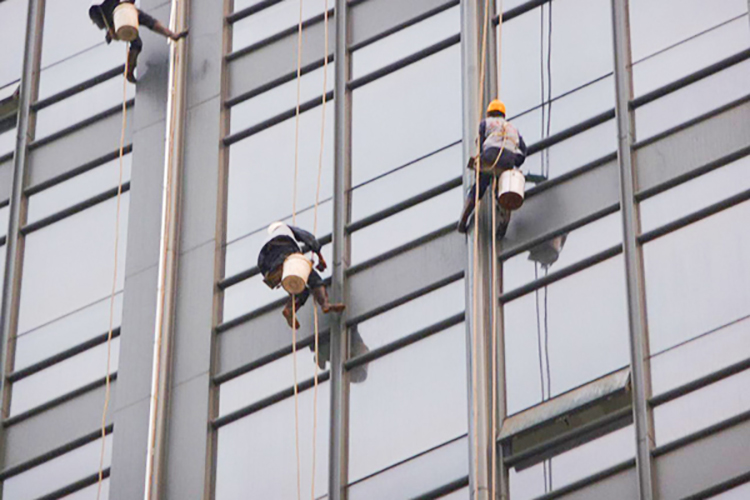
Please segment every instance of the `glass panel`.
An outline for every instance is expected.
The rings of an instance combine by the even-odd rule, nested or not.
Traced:
[[[552,238],[534,247],[530,251],[519,254],[503,262],[503,285],[504,291],[509,291],[531,282],[547,274],[547,271],[557,272],[592,255],[616,245],[622,241],[622,230],[621,213],[615,212],[563,235]]]
[[[126,43],[112,43],[108,46],[104,41],[104,31],[98,31],[93,24],[85,27],[86,32],[98,32],[99,43],[56,63],[51,64],[43,69],[40,76],[39,100],[45,99],[58,93],[97,76],[105,72],[125,63],[127,48]],[[146,69],[145,65],[138,69],[140,72]],[[121,76],[116,79],[122,84]],[[53,3],[64,3],[57,0]],[[85,7],[84,12],[89,8]]]
[[[16,134],[16,130],[15,126],[10,129],[0,133],[0,156],[13,152],[15,150]]]
[[[40,139],[84,120],[96,114],[122,104],[122,78],[118,76],[105,81],[55,104],[49,106],[37,112],[36,138]],[[127,99],[133,98],[135,94],[135,85],[127,85]]]
[[[120,164],[118,158],[42,191],[29,197],[28,203],[27,222],[32,223],[76,204],[98,194],[118,186]],[[122,183],[130,181],[132,154],[123,155],[123,165]]]
[[[0,33],[3,33],[3,49],[0,55],[0,87],[20,79],[24,50],[27,10],[28,1],[22,0],[5,0],[0,6]]]
[[[234,500],[247,498],[248,491],[252,491],[255,499],[296,499],[295,462],[295,422],[294,398],[289,398],[218,429],[218,441],[215,500]],[[316,449],[315,488],[315,499],[327,493],[329,426],[329,383],[319,385]],[[299,433],[301,476],[301,491],[310,493],[311,487],[313,391],[307,390],[299,394]]]
[[[747,95],[747,87],[746,82],[750,80],[750,61],[746,60],[720,72],[696,82],[686,87],[658,99],[635,110],[637,140],[641,141],[722,106]]]
[[[441,496],[440,499],[445,500],[470,500],[470,491],[468,487],[464,488],[444,496]]]
[[[692,381],[708,375],[725,367],[746,360],[750,355],[750,316],[737,321],[655,356],[651,360],[651,369],[653,394],[658,395]]]
[[[558,489],[629,459],[635,455],[635,444],[634,427],[630,425],[572,449],[554,457],[550,460],[537,464],[532,467],[519,471],[511,468],[510,475],[510,497],[514,499],[523,500],[531,499],[548,492]],[[545,468],[549,483],[545,486]]]
[[[508,414],[512,414],[543,401],[541,386],[546,387],[545,397],[553,397],[605,374],[629,364],[628,325],[623,260],[621,254],[557,282],[504,304]]]
[[[255,5],[266,0],[234,0],[233,4],[234,12],[238,12],[248,7]]]
[[[300,2],[292,0],[284,0],[236,22],[232,26],[232,50],[236,51],[248,46],[266,39],[279,32],[298,24],[300,13]],[[302,14],[303,22],[324,12],[325,4],[323,0],[302,2]],[[333,1],[329,0],[329,9],[333,9]],[[235,11],[239,10],[240,6],[236,5]],[[329,43],[333,43],[333,39],[329,37]]]
[[[101,487],[101,495],[97,497],[98,489],[98,484],[92,485],[69,495],[64,496],[61,500],[107,500],[109,497],[109,478],[102,480]]]
[[[353,94],[352,137],[352,184],[357,185],[461,139],[461,93],[460,48],[456,45],[417,62],[355,90]],[[438,102],[440,110],[432,111]],[[436,112],[440,117],[429,117]],[[461,171],[457,164],[456,173]]]
[[[356,265],[414,240],[433,231],[437,230],[457,221],[462,204],[462,188],[458,187],[353,233],[351,239],[351,265]]]
[[[663,0],[656,2],[649,0],[631,0],[629,4],[630,16],[632,55],[634,62],[639,60],[746,12],[748,8],[747,0],[723,0],[719,2],[707,2],[703,0]]]
[[[654,408],[654,424],[657,446],[661,446],[744,412],[750,410],[750,393],[747,389],[750,384],[750,369],[742,372]]]
[[[690,39],[686,40],[678,45],[636,63],[633,67],[633,82],[635,95],[640,96],[719,61],[748,47],[750,43],[750,27],[747,16],[743,16]],[[691,16],[687,15],[683,16],[676,15],[670,18],[667,29]],[[725,1],[722,7],[730,3]]]
[[[14,369],[20,370],[80,344],[95,337],[108,332],[109,328],[110,302],[110,296],[16,337]],[[113,323],[113,329],[121,325],[123,297],[121,293],[117,293],[115,297]]]
[[[460,32],[460,8],[456,6],[426,19],[366,46],[352,53],[352,80],[370,73],[446,39]]]
[[[746,484],[739,486],[727,491],[714,496],[710,497],[710,500],[744,500],[750,497],[750,483],[746,483]]]
[[[451,481],[465,477],[468,473],[468,445],[466,436],[445,444],[424,454],[418,455],[401,464],[349,486],[348,496],[349,500],[374,500],[402,498],[413,498],[439,487]],[[442,498],[455,499],[451,495]]]
[[[17,415],[102,378],[106,375],[107,344],[104,343],[51,366],[13,383],[10,416]],[[119,337],[112,340],[111,347],[111,354],[110,373],[116,372],[118,365]]]
[[[750,156],[748,156],[695,178],[641,202],[641,222],[642,232],[646,232],[690,214],[750,188]],[[650,168],[659,168],[655,165]]]
[[[750,232],[737,229],[745,227],[750,217],[750,202],[745,202],[648,243],[643,248],[650,345],[650,352],[654,354],[750,314],[750,289],[745,284],[750,282]]]
[[[277,86],[255,97],[237,104],[231,108],[231,126],[230,133],[235,133],[262,122],[279,114],[295,108],[297,92],[297,79],[290,81]],[[321,67],[302,76],[300,80],[300,102],[304,103],[312,99],[322,98],[323,82],[323,68]],[[334,64],[329,62],[326,83],[326,91],[334,90]]]
[[[0,209],[0,237],[7,236],[8,227],[9,223],[10,205],[6,205]]]
[[[395,341],[464,311],[465,306],[464,295],[465,283],[463,279],[444,286],[360,323],[355,327],[366,345],[371,349],[375,349],[391,343]]]
[[[108,296],[111,292],[113,279],[116,202],[113,198],[27,235],[25,239],[25,256],[23,266],[23,279],[20,302],[18,333],[24,333]],[[117,270],[118,274],[117,290],[123,289],[129,201],[129,193],[124,193],[121,202],[120,229]]]
[[[57,490],[85,477],[97,473],[99,469],[101,448],[101,439],[98,439],[17,475],[5,479],[3,483],[3,500],[32,500]],[[105,453],[104,468],[109,467],[111,463],[113,434],[109,434],[105,439]],[[101,497],[107,499],[106,495]]]
[[[467,427],[466,407],[465,324],[459,324],[370,363],[366,382],[350,386],[350,436],[349,479],[355,481],[466,432]]]
[[[230,149],[229,171],[227,240],[232,241],[267,226],[271,222],[289,217],[292,212],[294,169],[295,120],[292,118],[232,145]],[[321,106],[300,115],[297,208],[298,212],[313,206],[315,202],[321,130]],[[326,108],[325,146],[320,201],[332,197],[333,145],[333,101]]]
[[[90,0],[53,0],[46,2],[44,20],[44,39],[41,64],[43,69],[54,63],[59,62],[103,42],[104,38],[104,31],[99,30],[91,21],[88,16],[88,9],[91,4]],[[65,43],[61,43],[64,39]]]

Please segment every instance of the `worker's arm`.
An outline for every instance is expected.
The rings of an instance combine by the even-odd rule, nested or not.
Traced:
[[[519,133],[519,149],[521,153],[520,155],[516,155],[516,159],[515,164],[516,167],[520,167],[525,161],[527,153],[527,147],[522,137]]]
[[[485,120],[480,121],[479,130],[479,136],[480,146],[483,145],[486,139],[485,135],[486,133],[486,125]]]
[[[321,252],[321,244],[313,234],[309,232],[294,226],[288,226],[297,240],[307,246],[309,250],[313,252],[317,255],[319,262],[316,268],[322,272],[327,268],[327,264]]]

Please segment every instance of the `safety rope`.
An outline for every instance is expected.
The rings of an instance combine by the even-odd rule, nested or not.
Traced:
[[[105,382],[105,396],[101,422],[101,436],[102,440],[97,485],[97,500],[99,500],[101,493],[106,445],[106,422],[111,392],[111,348],[114,326],[114,309],[118,272],[118,257],[120,222],[120,212],[123,181],[123,167],[124,145],[127,122],[127,82],[126,78],[129,68],[129,45],[126,45],[126,61],[123,76],[123,98],[121,131],[119,147],[119,176],[116,202],[113,278],[110,299],[109,326],[107,338],[107,356]]]

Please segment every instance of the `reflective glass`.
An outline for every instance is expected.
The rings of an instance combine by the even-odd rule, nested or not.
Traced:
[[[107,478],[101,482],[101,493],[98,497],[98,484],[94,484],[64,497],[60,500],[107,500],[109,497],[109,479]]]
[[[629,364],[628,327],[623,257],[619,255],[505,304],[504,309],[508,413],[513,414],[542,401],[542,383],[552,389],[544,395],[553,397]]]
[[[3,49],[0,55],[0,88],[11,82],[17,82],[20,78],[24,52],[27,10],[28,1],[24,0],[6,0],[0,4],[0,31],[3,35]]]
[[[279,3],[275,4],[238,21],[232,25],[232,50],[236,51],[248,46],[266,39],[279,32],[297,25],[300,14],[300,2],[292,0],[284,0]],[[325,0],[311,0],[302,2],[302,14],[303,22],[324,12]],[[333,0],[328,0],[329,9],[333,9]],[[329,43],[333,44],[333,39],[329,37]],[[235,11],[239,10],[239,6],[235,5]],[[332,37],[332,33],[328,35]]]
[[[366,382],[350,385],[350,398],[349,479],[355,481],[465,433],[467,428],[466,405],[467,397],[465,345],[465,324],[459,324],[370,363]]]
[[[24,333],[106,297],[111,293],[114,270],[114,253],[116,202],[113,198],[27,235],[25,239],[25,253],[19,315],[18,332]],[[121,202],[120,229],[117,270],[118,277],[117,290],[123,289],[129,200],[129,193],[124,193]]]
[[[80,344],[97,336],[107,333],[109,329],[110,296],[100,300],[16,337],[14,369],[20,370]],[[113,329],[121,324],[123,298],[122,293],[116,293],[113,314]]]
[[[350,485],[348,489],[348,499],[353,500],[373,500],[405,498],[413,498],[437,488],[452,481],[465,477],[468,473],[468,445],[466,436],[451,441],[425,453],[412,458],[391,468]],[[450,495],[442,498],[455,499]],[[457,499],[464,498],[458,495]]]
[[[357,185],[450,144],[461,138],[461,93],[460,48],[456,45],[421,60],[355,90],[352,97],[352,184]],[[464,165],[455,165],[457,174]],[[439,102],[439,110],[434,109]]]
[[[465,281],[461,279],[416,298],[356,325],[357,330],[365,343],[370,349],[376,349],[464,311],[465,307],[464,295]]]
[[[91,4],[91,0],[51,0],[45,3],[44,26],[44,39],[41,63],[43,69],[52,64],[71,57],[104,41],[104,31],[98,29],[91,21],[88,15],[88,9]]]
[[[351,265],[357,265],[390,250],[406,244],[433,231],[440,229],[457,221],[463,201],[462,187],[457,187],[447,192],[423,202],[355,232],[351,237]]]
[[[101,438],[82,446],[21,473],[8,478],[3,481],[3,500],[34,500],[43,495],[53,492],[74,482],[98,472],[100,463]],[[109,467],[111,463],[113,435],[109,434],[106,438],[104,468]],[[73,496],[69,498],[80,498]],[[101,497],[107,499],[106,495]]]
[[[724,326],[652,357],[651,362],[652,389],[653,395],[658,395],[710,374],[732,364],[740,362],[750,358],[750,316]]]
[[[654,425],[657,446],[661,446],[744,412],[750,410],[750,393],[747,389],[750,384],[750,370],[746,370],[737,374],[658,406],[654,410]]]
[[[750,81],[750,61],[746,60],[658,99],[635,110],[636,131],[637,139],[641,141],[713,110],[747,95],[747,86],[746,82]]]
[[[126,58],[127,44],[123,43],[112,43],[108,45],[104,42],[104,31],[99,31],[99,43],[57,62],[43,68],[40,74],[39,91],[38,100],[45,99],[125,63]],[[143,76],[147,65],[143,65],[138,69],[140,76]],[[98,31],[93,24],[86,27],[86,31]],[[122,84],[122,78],[118,77],[118,81]]]
[[[15,150],[16,134],[16,128],[14,127],[10,129],[0,133],[0,156],[3,156],[14,151]]]
[[[296,499],[295,462],[295,421],[294,398],[290,397],[280,402],[220,428],[218,434],[215,500],[247,500],[250,490],[257,499]],[[317,408],[317,423],[315,483],[315,499],[327,493],[329,426],[329,383],[319,385]],[[311,492],[312,465],[313,390],[307,390],[299,394],[299,433],[301,476],[301,492]]]
[[[750,219],[750,202],[745,202],[648,243],[643,247],[646,299],[650,346],[650,352],[654,354],[750,314],[750,288],[746,285],[750,280],[750,232],[742,230]]]
[[[6,236],[9,224],[10,204],[0,208],[0,237]]]
[[[356,79],[379,69],[419,51],[431,46],[460,32],[460,8],[456,6],[426,19],[355,51],[352,54],[352,79]]]
[[[28,201],[27,222],[32,223],[108,190],[117,187],[119,180],[119,159],[115,159],[95,168],[31,196]],[[122,183],[130,181],[132,154],[123,155],[123,166]]]
[[[260,132],[232,145],[230,149],[227,219],[227,241],[234,240],[265,227],[273,221],[287,218],[292,214],[295,155],[295,120],[292,118]],[[299,136],[297,208],[299,212],[314,205],[315,201],[321,136],[321,106],[300,114]],[[325,144],[320,201],[325,200],[332,196],[333,146],[333,101],[326,108]]]
[[[557,272],[592,255],[612,247],[622,241],[621,213],[616,212],[560,236],[546,240],[527,251],[510,258],[503,263],[503,287],[505,292],[510,291],[544,276],[548,272]]]
[[[107,344],[103,343],[13,383],[12,390],[10,416],[17,415],[93,382],[106,376]],[[111,347],[111,354],[110,373],[116,372],[118,365],[119,337],[112,340]]]
[[[528,500],[563,487],[632,458],[635,453],[635,442],[634,429],[632,425],[613,432],[592,441],[583,444],[532,467],[519,471],[515,469],[510,469],[510,497],[516,500]],[[548,480],[545,486],[545,468]],[[626,495],[618,498],[631,498]]]
[[[702,175],[641,202],[641,230],[646,232],[718,202],[733,195],[750,188],[750,156],[748,156]],[[655,165],[649,168],[659,168]]]
[[[466,487],[454,492],[444,496],[439,497],[442,500],[470,500],[470,491],[468,487]]]
[[[714,496],[710,496],[710,500],[744,500],[750,497],[750,483],[747,483],[740,486],[733,488],[732,489]]]

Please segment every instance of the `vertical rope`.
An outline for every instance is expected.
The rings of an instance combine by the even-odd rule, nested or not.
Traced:
[[[126,76],[128,72],[129,45],[126,45],[126,61],[123,76],[123,98],[121,131],[119,147],[119,176],[116,202],[113,278],[110,299],[109,326],[107,338],[107,354],[105,384],[105,396],[101,422],[101,436],[102,440],[97,485],[97,500],[100,500],[103,478],[103,474],[106,445],[106,421],[111,393],[111,346],[114,326],[114,308],[116,292],[118,272],[120,219],[122,190],[124,145],[127,122],[127,83]]]
[[[300,461],[299,419],[298,391],[297,372],[297,337],[296,300],[296,296],[292,294],[292,328],[293,332],[292,341],[293,358],[294,394],[295,432],[296,471],[297,491],[297,499],[301,500],[301,484]]]
[[[498,177],[493,178],[492,195],[491,233],[492,241],[492,263],[491,267],[492,279],[491,307],[492,313],[491,342],[491,378],[491,407],[492,434],[491,467],[491,483],[490,487],[491,499],[495,500],[496,496],[497,480],[497,369],[497,320],[496,315],[498,304],[498,290],[496,265],[497,261],[497,236],[496,232],[497,228],[496,223],[497,199],[495,195],[497,189]]]

